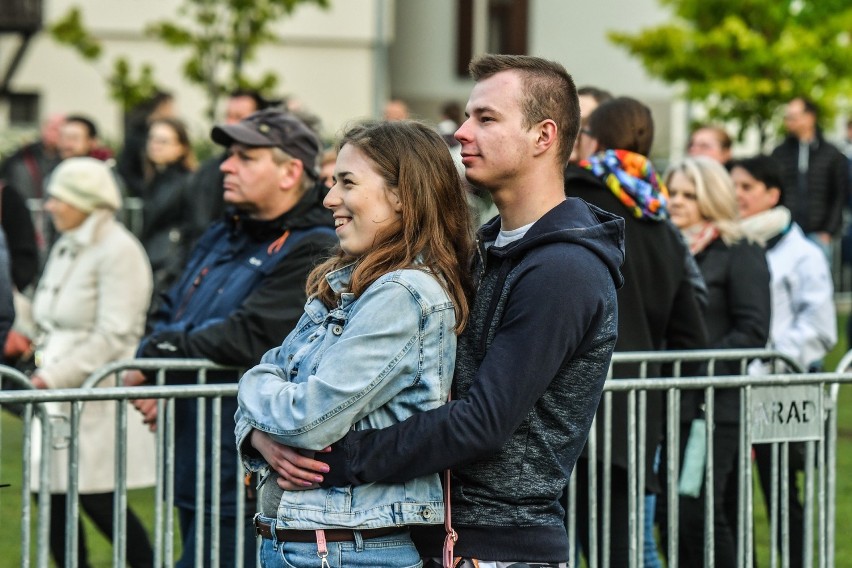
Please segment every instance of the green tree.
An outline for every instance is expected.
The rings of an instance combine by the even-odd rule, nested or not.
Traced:
[[[829,116],[849,101],[852,83],[852,4],[848,0],[659,0],[662,4],[671,7],[675,16],[672,22],[633,33],[609,32],[609,39],[640,59],[649,74],[666,82],[683,85],[685,99],[704,103],[712,120],[735,121],[739,126],[739,136],[750,126],[758,128],[762,146],[777,124],[774,119],[778,107],[796,96],[808,96]]]
[[[331,0],[184,0],[178,12],[179,20],[158,22],[150,26],[147,31],[172,47],[189,49],[189,57],[184,63],[184,73],[188,80],[204,89],[208,102],[207,113],[211,120],[215,117],[218,100],[228,92],[238,88],[252,88],[264,92],[273,89],[277,83],[277,76],[270,71],[253,80],[245,74],[245,64],[255,59],[259,46],[277,39],[271,28],[274,23],[291,14],[300,4],[314,4],[326,9]]]
[[[102,72],[107,83],[110,97],[117,102],[125,113],[152,96],[160,89],[154,80],[152,65],[143,63],[136,72],[125,57],[117,57],[112,63],[111,72]],[[85,29],[80,8],[72,7],[64,16],[49,26],[48,30],[54,40],[75,50],[86,60],[95,63],[101,60],[103,55],[102,44]]]

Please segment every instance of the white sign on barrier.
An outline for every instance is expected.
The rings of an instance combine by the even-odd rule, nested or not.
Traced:
[[[823,391],[819,385],[796,385],[788,386],[754,387],[751,391],[751,430],[753,443],[765,443],[797,441],[821,440],[824,434],[823,421]]]

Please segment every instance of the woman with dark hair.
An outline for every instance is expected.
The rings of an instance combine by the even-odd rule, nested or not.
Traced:
[[[192,210],[187,204],[189,198],[186,194],[190,178],[197,165],[186,127],[180,120],[172,118],[162,118],[152,121],[149,127],[144,167],[145,179],[141,195],[143,202],[143,222],[140,239],[149,257],[154,275],[154,286],[155,294],[166,290],[183,269],[185,247],[182,246],[183,234]]]
[[[268,352],[240,381],[236,436],[247,469],[266,469],[256,525],[263,540],[260,559],[264,567],[310,566],[329,555],[335,567],[405,567],[422,565],[406,526],[443,522],[442,491],[437,473],[402,483],[373,483],[355,487],[322,489],[308,483],[307,491],[284,491],[275,471],[280,462],[275,443],[317,451],[331,445],[352,429],[382,428],[399,422],[415,412],[434,408],[446,402],[453,374],[457,334],[466,326],[471,285],[465,268],[472,250],[465,196],[446,145],[435,131],[416,122],[402,121],[355,127],[345,134],[339,148],[334,183],[323,203],[333,214],[340,245],[335,255],[313,271],[307,282],[308,301],[300,321],[281,346]]]
[[[830,268],[823,252],[813,241],[807,238],[799,225],[793,222],[791,213],[783,204],[782,172],[779,163],[769,156],[757,156],[733,161],[731,169],[742,226],[766,246],[766,258],[770,269],[772,310],[771,327],[768,347],[789,356],[805,369],[818,370],[822,368],[822,359],[837,343],[837,322]],[[790,566],[796,568],[803,565],[804,510],[799,495],[798,473],[804,469],[803,444],[791,444],[788,484]],[[771,501],[772,473],[772,445],[760,444],[754,446],[760,481],[766,503]],[[762,365],[753,364],[748,371],[753,374],[763,374]]]
[[[708,304],[706,314],[709,349],[764,348],[768,339],[770,322],[769,271],[762,246],[749,240],[741,227],[733,181],[723,166],[710,157],[684,158],[670,167],[664,177],[669,189],[671,219],[683,234],[702,272],[708,291]],[[721,568],[737,567],[737,503],[740,450],[740,389],[716,389],[715,398],[713,430],[713,516],[715,565]],[[684,473],[681,477],[679,561],[686,566],[702,566],[704,561],[705,512],[704,508],[706,487],[701,469],[694,476]],[[698,389],[683,392],[681,400],[681,456],[690,437],[691,427],[703,425],[704,393]],[[715,375],[739,374],[739,364],[719,362],[715,366]],[[695,494],[683,495],[684,482],[694,482]],[[684,463],[683,472],[693,471]]]

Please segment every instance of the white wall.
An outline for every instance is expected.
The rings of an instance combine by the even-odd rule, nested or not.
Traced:
[[[64,15],[71,5],[81,5],[85,26],[104,43],[104,55],[98,64],[87,63],[71,49],[58,45],[44,32],[34,40],[12,84],[13,90],[41,92],[42,96],[42,116],[58,111],[77,112],[92,116],[109,138],[115,139],[120,134],[121,114],[118,105],[109,99],[104,78],[110,73],[113,59],[123,55],[135,63],[152,62],[157,82],[176,95],[179,112],[198,135],[206,135],[209,127],[204,117],[206,102],[203,92],[183,79],[181,69],[186,53],[168,48],[145,37],[142,31],[149,23],[163,19],[175,19],[179,0],[54,0],[45,2],[45,22],[49,23]],[[376,52],[391,34],[376,28],[376,9],[392,12],[393,0],[334,0],[327,12],[311,5],[297,8],[292,18],[275,26],[280,38],[276,44],[261,49],[258,60],[247,68],[249,76],[259,76],[268,69],[279,75],[278,94],[293,96],[322,119],[326,133],[332,134],[354,117],[373,116],[375,107]]]

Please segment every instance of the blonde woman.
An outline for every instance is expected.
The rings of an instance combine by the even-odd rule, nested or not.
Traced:
[[[671,220],[681,231],[704,277],[708,291],[708,303],[705,319],[710,349],[763,348],[767,343],[770,315],[769,272],[762,247],[746,238],[740,227],[736,195],[731,177],[722,165],[707,157],[693,157],[674,163],[664,175],[669,191]],[[721,389],[715,393],[714,434],[714,532],[716,567],[736,567],[737,482],[739,451],[739,390]],[[682,496],[680,500],[681,530],[679,558],[687,566],[703,565],[704,508],[706,486],[702,484],[699,496]],[[687,440],[691,421],[702,417],[703,391],[684,391],[682,403],[681,457]],[[716,363],[715,374],[737,374],[738,366]]]

